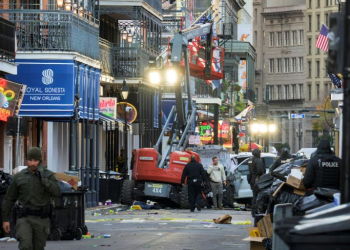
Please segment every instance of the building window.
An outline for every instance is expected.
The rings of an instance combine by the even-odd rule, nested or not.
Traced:
[[[282,46],[282,32],[277,32],[277,46]]]
[[[299,30],[299,45],[305,44],[303,42],[303,35],[304,31],[303,30]]]
[[[274,73],[274,59],[270,59],[269,62],[270,62],[269,69],[269,73]]]
[[[309,27],[309,31],[311,31],[312,23],[311,22],[312,18],[311,17],[313,16],[309,15],[308,18]]]
[[[299,98],[302,99],[303,99],[303,84],[299,84]]]
[[[256,48],[257,44],[257,35],[258,37],[257,32],[256,30],[254,33],[254,45]]]
[[[272,47],[274,46],[274,32],[270,32],[269,35],[269,46]]]
[[[297,32],[296,31],[292,31],[292,44],[290,45],[296,45],[297,43]]]
[[[320,15],[318,15],[320,14],[316,15],[317,22],[316,20],[317,24],[317,31],[321,30],[320,29]]]
[[[285,58],[284,61],[284,73],[288,73],[289,71],[289,58]]]
[[[319,93],[320,95],[319,90],[320,85],[318,84],[316,84],[317,100],[319,100]]]
[[[258,89],[257,87],[255,90],[255,102],[258,103],[259,96]]]
[[[309,101],[311,101],[311,85],[308,85]]]
[[[320,77],[320,61],[316,61],[316,77]]]
[[[312,48],[311,45],[312,47],[311,42],[311,38],[308,38],[308,54],[311,55],[311,50]]]
[[[326,26],[329,27],[329,15],[327,14],[325,14],[325,18]]]
[[[284,88],[285,92],[284,90],[284,99],[289,99],[289,85],[285,85]]]
[[[309,7],[311,10],[312,6],[312,0],[309,0]]]
[[[254,20],[256,24],[257,22],[257,9],[255,9],[254,14]]]
[[[311,78],[311,74],[312,68],[311,69],[312,66],[311,61],[308,61],[308,77]]]
[[[292,86],[292,99],[295,99],[296,97],[296,93],[297,95],[296,90],[296,86],[294,83]]]
[[[284,35],[285,37],[285,46],[289,46],[290,42],[290,38],[289,33],[290,35],[289,31],[286,31]]]
[[[320,53],[320,49],[318,47],[316,53],[318,56]]]
[[[270,96],[269,94],[269,100],[274,100],[274,86],[269,86],[269,92]]]
[[[277,87],[277,100],[280,100],[281,98],[281,93],[282,95],[281,91],[281,87],[279,84]]]
[[[325,0],[326,4],[327,7],[329,5],[329,1],[327,0]]]
[[[277,59],[277,73],[282,73],[282,59]]]
[[[321,7],[320,6],[320,0],[317,0],[317,8]]]
[[[292,58],[292,68],[291,72],[296,72],[297,68],[297,62],[296,58]]]
[[[299,57],[299,72],[303,72],[303,57]]]
[[[329,94],[328,85],[328,83],[326,83],[325,86],[324,90],[325,88],[325,98],[327,98]]]

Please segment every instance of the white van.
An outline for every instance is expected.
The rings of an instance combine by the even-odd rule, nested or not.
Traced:
[[[304,148],[300,149],[296,154],[296,157],[299,157],[303,155],[308,159],[310,159],[311,154],[315,152],[318,149],[316,148]]]

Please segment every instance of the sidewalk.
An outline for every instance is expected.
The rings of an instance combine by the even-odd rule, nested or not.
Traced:
[[[110,210],[114,210],[112,211],[114,212],[122,210],[127,210],[128,206],[126,205],[116,204],[118,205],[108,205],[110,206],[105,205],[89,208],[85,208],[85,216],[93,215],[96,213],[100,214],[104,214],[109,213]]]

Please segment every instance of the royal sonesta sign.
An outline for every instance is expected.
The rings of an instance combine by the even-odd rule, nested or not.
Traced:
[[[13,116],[15,112],[17,107],[19,108],[22,98],[19,94],[21,90],[24,94],[25,88],[25,86],[21,84],[10,81],[6,79],[0,78],[0,91],[2,95],[4,95],[7,100],[7,101],[3,107],[0,107],[0,120],[4,121],[8,121],[7,120],[9,116]]]

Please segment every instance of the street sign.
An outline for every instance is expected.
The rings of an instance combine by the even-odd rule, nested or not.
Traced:
[[[243,122],[247,122],[247,121],[246,117],[241,117],[241,121]]]
[[[291,114],[291,116],[289,117],[296,119],[301,119],[305,118],[305,114]]]

